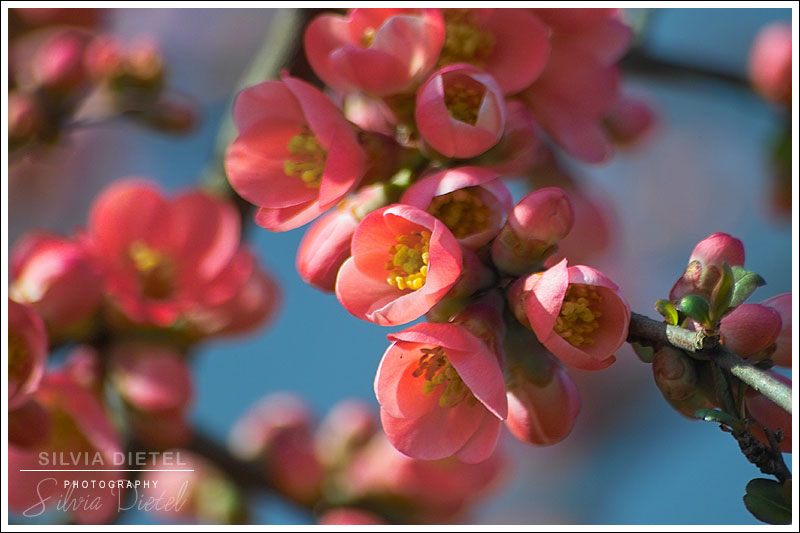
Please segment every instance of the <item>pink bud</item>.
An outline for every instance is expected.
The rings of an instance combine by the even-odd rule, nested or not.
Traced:
[[[781,328],[775,342],[776,346],[770,358],[776,365],[788,368],[792,367],[792,293],[783,293],[762,302],[762,305],[769,307],[777,311],[781,319]]]
[[[761,29],[753,42],[749,62],[749,69],[750,77],[755,87],[764,97],[787,106],[791,106],[792,88],[792,29],[789,23],[778,22],[770,24]]]
[[[108,79],[122,67],[123,57],[119,47],[119,43],[112,37],[108,35],[98,35],[88,44],[84,57],[85,66],[91,77],[97,81]]]
[[[781,317],[778,311],[765,305],[744,303],[738,306],[720,321],[720,337],[723,344],[738,355],[745,358],[756,355],[773,344],[781,331]]]
[[[677,300],[688,294],[695,293],[705,293],[710,294],[720,275],[723,264],[727,262],[729,266],[743,266],[745,259],[744,247],[741,241],[725,233],[718,232],[710,235],[696,245],[690,256],[689,263],[683,275],[675,284],[670,292],[670,300]]]
[[[360,509],[343,507],[339,507],[324,512],[320,517],[318,521],[319,525],[382,525],[386,523],[379,517],[369,512]]]
[[[774,433],[778,430],[782,431],[783,437],[780,443],[780,450],[785,453],[792,453],[792,415],[758,392],[749,388],[745,394],[745,405],[749,414],[758,424],[750,427],[751,432],[760,440],[769,447],[769,442],[764,431],[757,425],[762,425]],[[768,371],[773,377],[791,388],[791,380],[774,372]]]
[[[8,300],[8,403],[9,409],[13,409],[26,403],[31,396],[38,388],[43,375],[46,362],[48,343],[43,323],[41,319],[31,307]]]
[[[34,76],[40,85],[52,91],[65,92],[73,90],[85,82],[86,76],[83,57],[86,44],[86,40],[81,34],[71,31],[63,31],[50,38],[38,51],[33,61]]]
[[[313,223],[306,232],[298,248],[296,263],[296,267],[301,278],[308,284],[325,292],[334,292],[336,279],[340,267],[350,255],[350,247],[352,236],[359,222],[351,210],[346,205],[325,215]]]
[[[316,452],[322,462],[329,467],[348,460],[350,455],[358,448],[364,445],[372,436],[377,428],[375,414],[370,406],[360,400],[345,400],[336,404],[327,414],[320,424],[315,435],[315,444]]]
[[[580,400],[576,386],[562,367],[549,357],[546,357],[550,373],[549,377],[544,383],[527,372],[524,362],[512,363],[508,371],[507,392],[509,414],[505,424],[514,436],[520,440],[534,445],[547,446],[561,441],[567,437],[572,430],[580,408]]]
[[[506,223],[492,244],[492,260],[504,272],[517,275],[529,272],[557,249],[556,243],[569,233],[573,225],[574,217],[571,202],[566,192],[558,187],[547,187],[533,192],[524,197],[512,210]]]
[[[111,350],[111,380],[124,400],[137,409],[143,411],[160,411],[185,408],[192,398],[192,385],[191,374],[181,354],[169,347],[150,343],[129,343],[116,346]]]
[[[40,105],[35,95],[15,90],[8,93],[8,128],[9,142],[12,147],[21,145],[33,139],[42,125],[43,115]]]
[[[41,315],[52,335],[58,337],[73,334],[79,329],[86,327],[88,321],[96,311],[102,299],[102,286],[99,271],[83,248],[73,241],[46,233],[29,233],[17,242],[11,253],[13,283],[10,288],[10,294],[15,300],[29,304]]]
[[[644,139],[652,130],[656,120],[652,107],[644,101],[636,98],[621,98],[610,111],[605,120],[605,126],[617,144],[627,146],[633,145]]]
[[[418,90],[416,100],[415,118],[420,134],[431,147],[447,157],[464,159],[478,156],[496,145],[502,136],[505,128],[505,106],[502,92],[493,78],[482,70],[467,64],[455,64],[436,71]]]

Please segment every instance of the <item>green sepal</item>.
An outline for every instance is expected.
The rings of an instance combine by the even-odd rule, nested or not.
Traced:
[[[652,363],[655,354],[655,350],[650,346],[646,346],[636,342],[632,342],[631,345],[634,351],[641,361],[645,363]]]
[[[765,280],[761,276],[754,272],[745,270],[743,267],[735,266],[731,268],[734,278],[734,285],[732,297],[730,303],[730,307],[735,307],[746,301],[749,297],[757,288],[766,284]]]
[[[691,294],[682,298],[677,306],[677,310],[680,311],[700,324],[708,324],[710,311],[708,302],[703,296]]]
[[[668,300],[664,299],[658,299],[655,304],[655,310],[664,317],[665,321],[670,325],[677,325],[679,321],[679,317],[678,312],[674,305]]]
[[[727,262],[723,262],[720,278],[715,286],[711,296],[711,305],[710,318],[713,323],[722,318],[729,308],[733,296],[734,284],[734,275],[730,266]]]

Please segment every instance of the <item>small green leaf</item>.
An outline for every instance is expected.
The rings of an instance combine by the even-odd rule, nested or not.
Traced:
[[[677,309],[696,321],[701,324],[707,324],[709,321],[709,305],[707,300],[703,297],[699,295],[687,295],[681,299],[677,307]]]
[[[710,317],[712,321],[717,321],[723,316],[730,306],[731,300],[733,295],[734,283],[734,274],[727,262],[723,262],[720,278],[715,286],[711,296],[711,308]]]
[[[746,493],[743,499],[745,506],[757,519],[769,524],[790,524],[792,519],[791,500],[789,495],[782,484],[770,479],[757,478],[750,481],[746,487]]]
[[[664,318],[667,323],[671,325],[677,325],[679,320],[678,313],[675,307],[669,300],[663,299],[658,299],[655,304],[655,310],[661,314]]]
[[[645,363],[652,363],[654,356],[655,352],[652,347],[643,345],[636,342],[632,342],[631,345],[633,349],[641,361]]]
[[[730,307],[735,307],[746,301],[749,297],[757,288],[766,284],[765,280],[761,276],[754,272],[748,271],[743,268],[735,265],[732,269],[734,277],[734,287],[732,297],[730,303]]]
[[[732,429],[739,430],[744,429],[743,423],[738,419],[722,411],[709,408],[699,408],[694,413],[695,417],[703,421],[726,425]]]

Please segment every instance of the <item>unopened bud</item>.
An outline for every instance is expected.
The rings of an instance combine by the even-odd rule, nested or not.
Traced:
[[[72,31],[64,31],[54,36],[39,49],[34,59],[33,68],[35,78],[38,84],[50,91],[64,93],[75,89],[86,81],[86,72],[84,68],[84,52],[86,45],[86,39],[76,32]]]
[[[697,390],[697,376],[693,361],[682,351],[674,348],[665,346],[656,351],[652,363],[652,369],[655,381],[659,389],[667,400],[681,401],[687,399]]]

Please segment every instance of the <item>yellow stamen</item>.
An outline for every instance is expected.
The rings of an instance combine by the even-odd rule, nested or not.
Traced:
[[[360,40],[362,47],[366,48],[370,46],[374,40],[376,32],[375,28],[371,27],[367,27],[362,34]]]
[[[412,374],[416,378],[424,375],[423,388],[423,394],[430,394],[442,384],[444,388],[438,401],[439,407],[454,407],[466,399],[470,406],[477,404],[477,400],[469,388],[465,385],[457,372],[448,359],[444,350],[440,345],[434,348],[424,348],[420,350],[422,354],[418,361],[418,365]]]
[[[422,288],[425,283],[428,269],[430,232],[424,231],[410,235],[402,235],[397,237],[398,244],[392,246],[389,250],[390,258],[385,267],[388,272],[387,283],[401,290],[409,289],[414,290]]]
[[[322,175],[324,171],[327,153],[319,144],[315,136],[310,131],[306,130],[291,138],[287,144],[287,149],[293,158],[284,160],[284,171],[286,175],[300,178],[308,187],[316,188],[320,186]]]
[[[461,83],[457,82],[445,88],[444,93],[445,104],[451,116],[458,120],[474,126],[477,121],[478,115],[485,90],[484,91],[476,87],[468,87]]]
[[[484,67],[494,48],[495,38],[493,34],[480,28],[475,13],[468,9],[445,9],[444,13],[445,21],[445,41],[438,62],[439,66],[457,63],[469,63],[479,67]]]
[[[600,327],[598,320],[602,315],[598,308],[602,298],[595,287],[582,284],[569,284],[560,312],[553,330],[571,344],[577,347],[594,345],[593,333]]]
[[[176,272],[172,261],[164,254],[154,249],[140,241],[136,241],[129,247],[128,254],[135,268],[139,274],[139,285],[142,296],[155,300],[168,298],[174,293]]]
[[[476,187],[469,187],[464,189],[460,189],[447,194],[435,197],[428,208],[428,212],[443,222],[457,238],[461,239],[488,229],[491,213],[490,208],[483,203]]]

